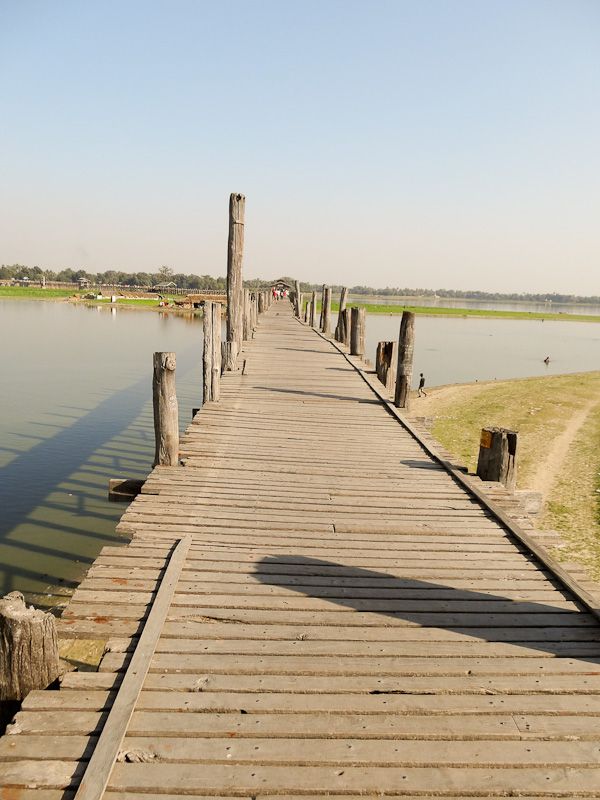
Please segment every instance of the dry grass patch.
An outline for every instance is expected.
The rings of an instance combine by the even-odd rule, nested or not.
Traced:
[[[444,387],[430,390],[426,398],[415,399],[412,408],[413,414],[434,417],[433,435],[473,473],[476,467],[481,427],[499,425],[519,431],[518,487],[543,489],[547,503],[538,526],[560,530],[567,545],[558,555],[564,560],[577,560],[588,565],[600,577],[600,371],[539,378]]]

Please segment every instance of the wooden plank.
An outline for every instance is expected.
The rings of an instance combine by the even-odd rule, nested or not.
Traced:
[[[191,543],[191,538],[181,539],[176,547],[170,559],[149,616],[132,659],[92,756],[76,793],[76,800],[99,800],[103,795],[138,698],[162,629],[181,570]]]

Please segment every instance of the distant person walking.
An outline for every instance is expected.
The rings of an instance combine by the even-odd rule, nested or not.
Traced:
[[[423,373],[420,373],[420,377],[418,389],[418,397],[425,396],[427,396],[427,394],[424,390],[425,380]]]

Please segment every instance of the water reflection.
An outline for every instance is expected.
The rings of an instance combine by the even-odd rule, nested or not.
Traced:
[[[0,593],[22,590],[30,602],[50,607],[62,603],[103,546],[125,541],[114,530],[124,506],[107,502],[108,477],[144,478],[149,472],[154,454],[151,397],[151,366],[153,350],[174,350],[178,357],[177,379],[182,427],[189,423],[191,406],[200,405],[200,381],[201,327],[193,317],[183,319],[106,307],[107,313],[87,313],[87,306],[75,307],[64,304],[0,301],[0,335],[3,341],[14,341],[14,357],[8,364],[8,376],[0,391],[0,509]]]

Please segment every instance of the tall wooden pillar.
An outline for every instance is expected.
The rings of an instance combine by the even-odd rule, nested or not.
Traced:
[[[229,345],[229,357],[227,367],[235,369],[237,358],[242,346],[243,332],[243,290],[242,267],[244,240],[245,197],[241,194],[234,193],[230,195],[229,210],[229,227],[227,273],[227,341]]]
[[[356,356],[364,357],[365,349],[365,311],[364,307],[360,308],[355,307],[351,309],[350,353]]]
[[[323,309],[322,318],[322,331],[326,336],[330,335],[331,327],[331,288],[327,285],[324,289]]]
[[[179,437],[178,406],[175,380],[176,354],[172,352],[155,352],[153,358],[153,400],[155,439],[155,454],[154,465],[177,466],[179,462]]]
[[[317,304],[316,295],[316,291],[313,291],[311,300],[310,321],[310,325],[315,328],[316,318],[316,308]]]
[[[409,409],[411,384],[412,380],[414,344],[414,323],[415,317],[414,312],[404,311],[402,315],[398,344],[398,361],[394,405],[399,408]]]
[[[222,303],[212,302],[212,355],[211,390],[212,400],[217,403],[220,399],[220,386],[222,370],[221,337],[222,317]]]
[[[341,290],[337,323],[335,331],[335,339],[340,342],[343,342],[344,340],[342,336],[342,318],[343,312],[346,308],[348,292],[348,288],[344,287]]]

